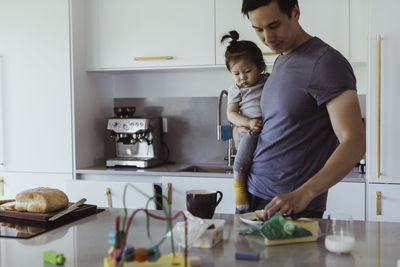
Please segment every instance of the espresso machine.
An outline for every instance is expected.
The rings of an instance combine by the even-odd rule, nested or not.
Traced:
[[[108,119],[107,129],[110,133],[110,136],[115,140],[116,157],[106,161],[106,167],[125,166],[129,166],[141,168],[146,168],[160,164],[165,161],[165,156],[163,155],[162,130],[162,120],[158,117],[134,117],[135,107],[117,107],[113,109],[116,117]]]

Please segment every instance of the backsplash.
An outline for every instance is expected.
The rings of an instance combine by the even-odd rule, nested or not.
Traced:
[[[216,137],[217,130],[217,121],[218,97],[183,97],[179,98],[118,98],[114,99],[114,106],[136,106],[135,117],[146,116],[167,118],[167,132],[163,134],[164,143],[168,146],[170,155],[168,161],[183,163],[224,163],[224,157],[226,154],[228,142],[218,141]],[[227,124],[226,115],[226,101],[223,101],[222,112],[222,120],[223,124]]]

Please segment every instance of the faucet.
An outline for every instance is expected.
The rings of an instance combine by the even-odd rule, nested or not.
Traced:
[[[217,129],[217,140],[222,140],[222,136],[221,113],[221,109],[222,99],[225,94],[226,98],[228,96],[228,92],[226,90],[222,90],[220,93],[218,100]],[[233,161],[235,157],[233,148],[232,144],[233,145],[232,139],[229,139],[228,142],[227,155],[224,159],[228,161],[227,163],[229,167],[233,165]]]

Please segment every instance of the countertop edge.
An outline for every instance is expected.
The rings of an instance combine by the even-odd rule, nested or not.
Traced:
[[[110,168],[103,166],[95,166],[76,170],[76,174],[83,176],[86,174],[111,175],[123,175],[146,176],[153,176],[186,177],[198,177],[221,178],[234,178],[232,173],[204,172],[200,172],[180,171],[183,169],[194,165],[199,166],[227,167],[226,165],[218,164],[204,164],[178,163],[176,164],[166,164],[159,166],[145,169],[133,168]],[[352,172],[345,176],[340,182],[366,183],[366,174],[362,174],[358,173],[356,167]]]

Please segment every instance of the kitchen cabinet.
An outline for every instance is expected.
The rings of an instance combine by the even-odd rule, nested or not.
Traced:
[[[0,132],[0,172],[22,172],[29,172],[52,173],[72,173],[72,118],[70,60],[69,11],[69,1],[37,0],[39,1],[20,0],[18,1],[0,1],[0,8],[0,96],[1,103]]]
[[[371,182],[392,183],[400,183],[400,177],[398,169],[398,162],[400,162],[400,142],[398,137],[400,134],[400,125],[398,122],[397,109],[399,109],[398,100],[400,96],[398,88],[400,81],[398,70],[400,66],[400,33],[395,23],[399,17],[395,10],[400,7],[400,2],[387,0],[379,1],[371,0],[370,42],[370,62],[369,66],[370,70],[369,111],[367,125],[367,130],[370,138],[368,140],[368,149],[369,161],[367,165],[369,167],[369,179]],[[381,36],[381,41],[377,41],[377,36]],[[379,53],[378,42],[381,49]],[[377,67],[380,62],[381,66]]]
[[[214,32],[214,0],[172,0],[168,1],[158,0],[119,0],[115,1],[103,0],[92,1],[91,35],[90,47],[88,51],[93,51],[89,59],[89,68],[96,69],[126,69],[179,66],[208,65],[215,65]]]
[[[323,217],[327,218],[329,214],[342,213],[351,215],[353,220],[365,220],[365,183],[361,182],[340,182],[329,189],[326,210]]]
[[[170,176],[166,176],[162,178],[162,190],[163,194],[171,199],[172,203],[171,209],[176,211],[181,210],[186,210],[186,191],[191,190],[196,190],[201,189],[213,191],[220,191],[223,193],[223,197],[220,203],[216,208],[215,213],[224,213],[233,214],[235,211],[234,197],[233,184],[233,177],[225,178],[201,177],[188,177]]]
[[[75,180],[68,180],[66,183],[66,191],[71,201],[75,202],[84,197],[86,198],[88,204],[94,204],[100,207],[106,207],[123,208],[123,196],[124,188],[127,182],[96,181]],[[144,208],[148,200],[148,197],[144,196],[131,187],[128,187],[126,194],[126,198],[125,202],[127,208]],[[151,198],[155,195],[154,183],[146,183],[128,182]],[[156,209],[155,201],[151,201],[148,206],[149,209]]]
[[[341,52],[345,57],[349,58],[350,42],[350,0],[326,0],[322,1],[308,0],[303,0],[299,2],[301,14],[300,17],[300,23],[305,31],[314,36],[317,36]],[[220,40],[222,36],[232,30],[238,31],[240,35],[240,39],[254,41],[260,48],[265,53],[271,52],[258,38],[247,17],[242,15],[241,10],[242,0],[216,0],[216,64],[225,64],[224,55],[226,45],[221,45]],[[269,64],[273,63],[274,57],[267,57],[266,60]]]
[[[400,177],[398,169],[398,164],[400,161],[400,142],[398,137],[400,134],[400,126],[397,115],[399,107],[398,102],[400,95],[398,88],[400,81],[400,77],[397,72],[400,67],[400,33],[396,24],[398,20],[398,15],[396,11],[400,8],[400,2],[393,0],[386,0],[380,1],[370,0],[370,34],[369,38],[370,46],[370,51],[369,72],[370,76],[367,103],[367,148],[367,170],[369,185],[368,209],[369,213],[368,217],[372,220],[395,220],[400,221],[399,213],[397,209],[399,202],[398,194],[400,187]],[[376,192],[382,191],[382,215],[377,215],[374,207],[376,207]]]
[[[368,194],[368,198],[369,208],[368,206],[369,214],[369,220],[375,221],[400,222],[400,214],[399,210],[400,196],[400,184],[392,185],[394,184],[372,184],[372,182],[369,186]]]
[[[72,180],[72,174],[45,173],[31,173],[9,172],[0,172],[0,199],[14,199],[17,193],[25,190],[34,188],[39,187],[46,187],[57,188],[65,192],[65,182],[68,180]]]

